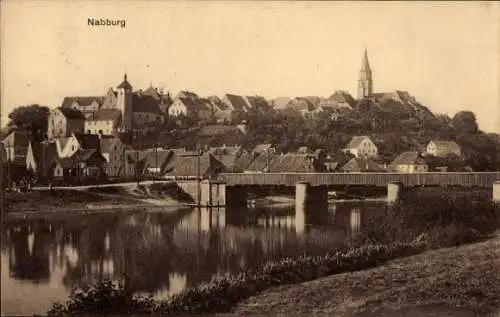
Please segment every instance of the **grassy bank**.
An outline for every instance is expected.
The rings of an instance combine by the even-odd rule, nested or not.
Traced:
[[[394,260],[373,269],[335,275],[304,283],[273,288],[242,302],[230,313],[216,315],[220,317],[247,316],[286,316],[290,317],[323,316],[356,317],[367,316],[379,317],[412,316],[452,316],[456,317],[487,316],[500,310],[500,234],[486,241],[457,247],[429,251],[419,255]]]

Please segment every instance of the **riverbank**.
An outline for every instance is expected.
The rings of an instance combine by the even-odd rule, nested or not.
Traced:
[[[231,313],[215,315],[219,317],[248,316],[286,316],[290,317],[321,316],[357,317],[368,316],[483,316],[500,312],[500,233],[498,232],[488,240],[458,247],[428,251],[421,254],[391,261],[377,268],[329,276],[308,282],[269,289],[238,304]]]
[[[7,218],[29,216],[37,214],[39,215],[63,212],[81,213],[108,212],[121,210],[144,209],[152,209],[188,206],[189,200],[184,197],[179,198],[175,194],[175,184],[168,184],[161,187],[152,185],[138,187],[135,185],[127,186],[105,187],[89,187],[74,189],[65,188],[61,189],[56,188],[51,190],[43,188],[37,188],[27,193],[9,192],[4,193],[3,210]]]

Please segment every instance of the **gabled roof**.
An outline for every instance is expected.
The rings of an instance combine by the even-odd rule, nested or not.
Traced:
[[[151,113],[159,115],[163,115],[163,113],[160,108],[159,105],[160,105],[160,101],[148,95],[138,94],[137,93],[132,95],[132,111],[135,112],[142,112]]]
[[[151,153],[151,151],[149,150],[127,150],[125,153],[127,160],[129,163],[133,163],[141,161],[146,161],[149,156]]]
[[[275,109],[282,109],[288,106],[292,98],[288,97],[279,97],[271,100],[271,106],[272,104]]]
[[[260,109],[264,109],[269,107],[269,105],[267,101],[264,97],[260,96],[246,96],[247,103],[251,106],[249,107]]]
[[[151,150],[149,155],[147,159],[147,167],[154,168],[160,168],[165,165],[166,161],[170,159],[174,154],[175,153],[169,150],[165,150],[161,149],[163,150]]]
[[[330,96],[327,100],[333,101],[337,103],[346,103],[350,105],[352,107],[354,106],[356,102],[353,96],[351,95],[346,91],[337,90],[334,94]]]
[[[181,91],[183,90],[179,91],[177,95],[176,94],[176,98],[185,98],[198,99],[199,97],[196,93],[188,91]]]
[[[353,158],[351,159],[345,164],[341,167],[341,171],[346,171],[346,172],[350,171],[373,172],[379,172],[384,171],[384,168],[380,165],[370,158],[366,157],[361,157],[357,158]]]
[[[293,108],[297,110],[300,110],[311,111],[315,109],[315,104],[311,102],[311,101],[304,97],[296,97],[290,101],[288,106]]]
[[[418,151],[410,151],[408,152],[404,152],[399,155],[395,158],[391,164],[392,165],[426,165],[426,164],[423,158]]]
[[[175,167],[167,174],[178,176],[206,176],[213,173],[218,173],[226,171],[226,167],[219,161],[210,154],[206,154],[199,156],[189,156],[181,157],[175,160]]]
[[[90,106],[95,100],[98,104],[101,104],[104,99],[104,97],[100,96],[74,96],[72,97],[66,97],[64,98],[62,103],[61,108],[72,108],[72,106],[75,101],[82,107]]]
[[[363,141],[367,138],[369,139],[369,137],[367,136],[354,136],[345,148],[350,149],[359,147]]]
[[[263,153],[258,155],[253,158],[245,168],[245,170],[250,171],[254,171],[261,172],[267,170],[268,165],[268,161],[270,163],[274,155],[273,151],[269,153],[269,157],[265,152]]]
[[[225,111],[230,110],[230,107],[222,101],[219,97],[215,96],[209,96],[207,98],[216,109],[221,111]]]
[[[248,107],[248,105],[243,96],[231,94],[225,94],[224,97],[229,103],[231,107],[232,108],[236,110],[246,110]]]
[[[66,108],[60,107],[61,108],[57,108],[67,119],[84,120],[85,120],[85,116],[84,115],[81,111],[74,109],[70,108]]]
[[[195,112],[205,110],[210,110],[209,105],[208,107],[207,103],[200,99],[184,98],[176,98],[180,101],[185,105],[188,110]]]
[[[314,160],[312,156],[307,154],[302,154],[289,153],[282,155],[275,155],[270,162],[269,166],[267,170],[271,172],[317,172],[321,171],[318,166],[314,165]]]
[[[98,135],[93,134],[73,133],[74,136],[77,140],[80,145],[81,149],[85,150],[90,149],[100,149],[100,140]]]
[[[121,111],[117,109],[102,109],[96,112],[95,112],[91,118],[87,119],[87,121],[110,121],[110,120],[114,121],[120,118],[121,114]]]

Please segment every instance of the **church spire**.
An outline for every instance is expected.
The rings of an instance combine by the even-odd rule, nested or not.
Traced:
[[[373,91],[372,71],[368,59],[368,55],[366,47],[365,47],[362,64],[359,75],[358,84],[358,100],[372,95]]]
[[[369,64],[368,57],[367,49],[365,46],[364,53],[362,64],[361,71],[370,71],[371,73],[371,69]]]

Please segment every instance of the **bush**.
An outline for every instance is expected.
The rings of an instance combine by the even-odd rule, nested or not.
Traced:
[[[137,314],[147,314],[153,310],[154,302],[151,297],[135,296],[126,290],[122,285],[116,284],[110,281],[106,281],[91,287],[86,286],[73,290],[70,296],[70,300],[65,304],[54,304],[52,308],[47,312],[47,316],[64,316],[87,315],[109,315],[122,314],[124,315],[132,313]]]

